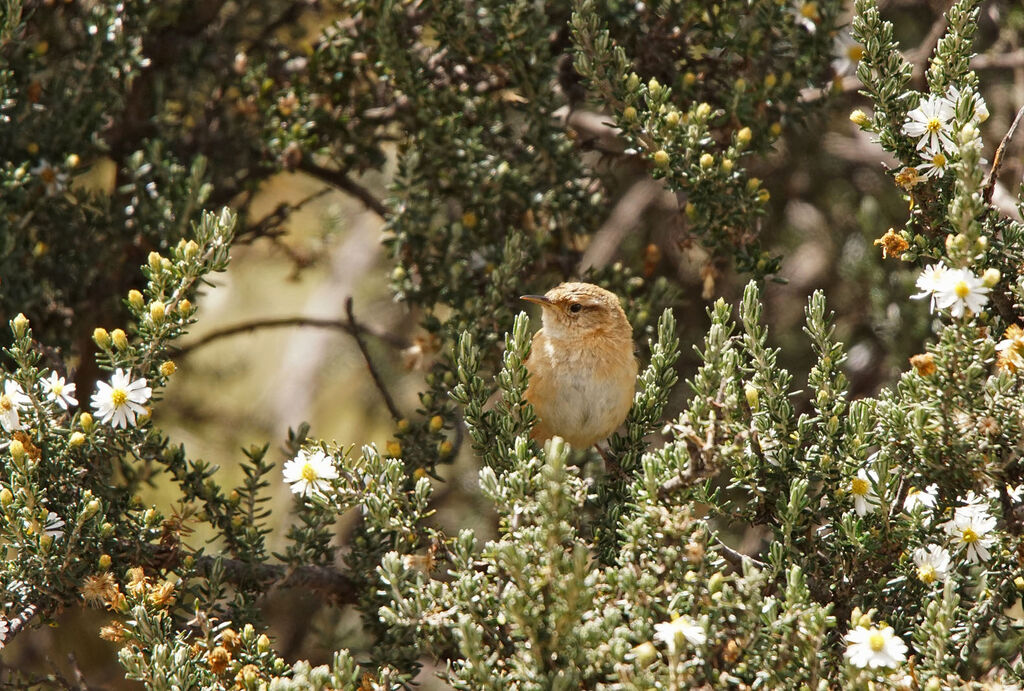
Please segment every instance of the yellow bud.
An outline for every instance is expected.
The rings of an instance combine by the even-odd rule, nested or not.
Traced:
[[[271,646],[271,642],[269,638],[266,634],[261,634],[257,640],[257,650],[261,653],[265,653],[270,650]]]
[[[23,443],[19,440],[15,439],[10,442],[9,448],[12,458],[17,462],[21,461],[25,455],[25,449]]]
[[[193,309],[191,302],[187,299],[181,299],[178,303],[178,310],[181,315],[186,317],[190,315]]]
[[[678,111],[672,110],[666,117],[665,121],[667,125],[671,127],[675,127],[679,124],[680,120],[680,115]]]
[[[860,127],[867,127],[870,123],[870,119],[862,109],[856,109],[850,113],[849,120]]]
[[[691,202],[687,202],[684,208],[684,212],[686,216],[692,220],[696,215],[696,209],[695,205]]]
[[[132,308],[136,310],[141,310],[144,305],[144,298],[140,291],[133,289],[128,292],[128,301]]]
[[[101,507],[100,503],[97,499],[93,499],[87,503],[82,515],[84,520],[92,517],[99,511]]]
[[[745,90],[747,85],[746,80],[740,77],[735,80],[734,85],[734,90],[741,92]]]
[[[638,75],[635,73],[631,73],[627,78],[626,86],[630,90],[636,90],[640,84]]]
[[[701,167],[705,169],[711,168],[714,164],[714,157],[709,153],[705,153],[700,156],[699,162]]]
[[[176,366],[174,362],[170,360],[167,360],[162,363],[159,368],[160,374],[165,377],[169,377],[176,372]]]
[[[777,76],[773,73],[768,73],[764,79],[764,85],[766,89],[771,89],[775,87],[778,81]]]
[[[744,389],[744,394],[749,407],[754,411],[758,410],[759,404],[759,390],[752,384],[747,384]]]
[[[696,116],[699,118],[704,119],[709,117],[711,113],[711,106],[705,102],[701,102],[698,106],[696,110]]]
[[[88,412],[82,412],[79,418],[79,423],[83,430],[88,433],[92,429],[93,425],[93,417]]]
[[[762,189],[757,193],[757,198],[760,203],[767,203],[770,199],[770,193],[767,189]]]
[[[94,329],[93,336],[94,341],[100,348],[105,349],[109,348],[110,344],[110,334],[103,328],[99,327]]]
[[[77,167],[80,163],[80,158],[78,154],[72,153],[66,159],[66,163],[67,167],[72,169]]]
[[[186,260],[193,260],[198,254],[200,249],[198,244],[193,240],[189,240],[184,246],[183,251],[183,255]]]
[[[668,167],[670,160],[669,154],[663,150],[657,150],[653,155],[653,161],[655,165],[660,168],[664,168]]]
[[[691,72],[686,72],[683,76],[683,82],[685,86],[692,86],[696,83],[697,79],[696,75]]]
[[[471,210],[463,213],[461,219],[463,226],[471,229],[476,227],[478,223],[478,219],[475,213]]]
[[[40,535],[40,545],[42,549],[47,550],[52,545],[53,541],[53,537],[47,534]]]
[[[45,256],[49,251],[49,246],[46,242],[38,241],[34,246],[32,252],[33,257],[38,258]]]
[[[79,431],[75,431],[70,435],[69,440],[69,444],[72,448],[76,448],[82,446],[86,440],[86,435]]]
[[[44,55],[48,52],[49,46],[48,41],[43,40],[36,43],[34,49],[35,53],[40,56]]]
[[[166,309],[164,303],[161,301],[154,301],[149,308],[149,314],[154,323],[160,324],[164,320],[166,313]]]
[[[160,271],[162,264],[162,258],[160,254],[154,251],[151,251],[148,256],[148,264],[150,268],[154,273]]]
[[[740,146],[744,146],[748,145],[752,137],[752,133],[749,127],[743,127],[737,132],[736,136],[737,142]]]
[[[29,324],[29,321],[24,314],[19,312],[11,322],[11,327],[15,336],[19,338],[24,336]]]
[[[97,564],[100,570],[106,571],[110,568],[112,561],[112,557],[108,554],[102,554],[99,558]]]
[[[752,177],[748,179],[746,186],[747,191],[753,193],[757,191],[760,187],[762,181],[756,177]]]
[[[636,120],[637,116],[637,111],[635,107],[631,106],[627,106],[623,111],[623,119],[630,122]]]
[[[173,266],[172,262],[167,258],[161,258],[160,263],[160,269],[163,271],[170,271]]]
[[[631,653],[637,665],[642,668],[645,668],[657,659],[658,653],[652,642],[647,641],[631,649]]]
[[[1024,577],[1018,576],[1013,580],[1015,588],[1019,591],[1024,591]]]
[[[123,330],[118,328],[110,333],[110,338],[114,346],[119,350],[125,350],[128,346],[128,342],[126,334]]]
[[[39,151],[39,147],[38,143],[34,142],[30,142],[26,147],[26,151],[31,155],[36,155]]]
[[[0,505],[6,507],[10,505],[13,501],[13,494],[8,488],[4,487],[0,492]]]
[[[733,170],[734,166],[734,162],[730,159],[724,159],[722,163],[722,168],[724,172],[729,173]]]
[[[707,586],[710,593],[715,593],[721,590],[725,582],[725,576],[719,571],[712,574],[708,580]]]
[[[401,457],[402,451],[401,444],[397,441],[391,440],[386,443],[386,452],[388,456],[396,458]]]
[[[779,136],[782,131],[782,126],[780,122],[775,122],[770,126],[769,130],[773,136]]]
[[[648,90],[651,95],[657,97],[661,93],[662,87],[659,81],[655,78],[651,78],[648,84]]]
[[[396,424],[398,431],[403,432],[407,431],[410,426],[409,420],[405,418],[401,418]]]
[[[444,440],[439,444],[438,449],[439,455],[443,457],[450,455],[453,451],[453,443],[449,440]]]
[[[429,422],[429,429],[434,432],[439,431],[443,426],[443,418],[439,415],[434,415]]]
[[[1001,279],[1001,272],[995,268],[989,268],[982,274],[982,281],[985,286],[991,288],[998,284]]]
[[[427,476],[426,470],[421,467],[415,469],[413,475],[417,480],[423,478]]]

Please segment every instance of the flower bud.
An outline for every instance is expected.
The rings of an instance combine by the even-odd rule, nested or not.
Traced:
[[[151,251],[148,256],[147,260],[149,268],[154,272],[160,272],[162,265],[162,258],[160,254],[154,251]]]
[[[737,92],[741,92],[745,91],[747,85],[746,80],[742,77],[740,77],[735,80],[734,84],[734,88]]]
[[[255,631],[254,626],[250,623],[245,624],[241,633],[243,640],[247,641],[252,640],[255,635]]]
[[[160,374],[165,377],[169,377],[176,372],[176,366],[174,362],[170,360],[167,360],[162,363],[159,368]]]
[[[271,642],[269,638],[266,634],[260,634],[257,640],[257,651],[260,653],[265,653],[269,651],[271,647]]]
[[[752,177],[748,179],[746,186],[748,192],[753,193],[757,191],[760,187],[761,183],[760,179],[756,177]]]
[[[100,570],[106,571],[110,568],[112,561],[112,557],[108,554],[102,554],[99,558],[97,564]]]
[[[659,96],[662,90],[662,86],[659,81],[655,78],[651,78],[648,84],[648,90],[652,97],[656,97]]]
[[[86,436],[82,432],[76,431],[70,435],[69,440],[69,445],[73,448],[77,448],[83,445],[86,440]]]
[[[765,88],[770,90],[775,87],[778,81],[777,76],[773,73],[767,73],[764,79],[764,84]]]
[[[94,516],[100,510],[101,506],[99,500],[95,499],[88,502],[82,513],[83,520],[86,520]]]
[[[752,384],[748,383],[744,389],[744,394],[748,405],[752,411],[758,410],[759,404],[759,390]]]
[[[725,582],[725,576],[719,571],[711,575],[708,580],[707,586],[710,593],[715,593],[720,592]]]
[[[464,227],[471,229],[474,228],[478,225],[478,217],[473,211],[469,210],[462,214],[461,221]]]
[[[14,461],[18,463],[25,457],[26,451],[23,442],[17,439],[13,439],[9,445],[9,450]]]
[[[25,314],[19,312],[11,322],[12,331],[16,338],[20,338],[24,336],[29,324],[29,320],[23,315]]]
[[[396,425],[399,432],[404,432],[408,430],[410,426],[409,420],[405,418],[399,419]]]
[[[193,309],[191,302],[187,299],[181,299],[178,303],[178,310],[181,315],[186,317],[190,315]]]
[[[637,666],[642,668],[646,667],[656,660],[658,654],[656,649],[652,642],[648,641],[634,647],[630,651]]]
[[[711,168],[714,164],[714,157],[709,153],[705,153],[700,156],[699,162],[702,169],[707,169]]]
[[[769,128],[769,130],[773,136],[779,136],[782,131],[782,125],[778,122],[774,122]]]
[[[991,288],[997,285],[1001,278],[1001,272],[995,268],[990,268],[985,270],[982,276],[982,281],[985,286]]]
[[[401,443],[391,440],[386,443],[386,454],[391,457],[397,458],[401,457],[402,451]]]
[[[871,123],[870,119],[862,109],[856,109],[851,112],[849,118],[851,122],[862,128],[866,127]]]
[[[730,159],[724,159],[722,162],[722,167],[723,171],[727,173],[731,173],[734,167],[734,162]]]
[[[759,202],[763,203],[767,203],[770,199],[770,192],[765,189],[761,189],[758,193],[757,197]]]
[[[13,502],[13,494],[10,489],[4,487],[0,492],[0,506],[7,507]]]
[[[123,330],[118,328],[110,333],[110,338],[115,348],[119,350],[125,350],[128,346],[128,342],[126,334]]]
[[[705,119],[709,117],[711,113],[711,106],[705,102],[701,102],[698,106],[696,110],[696,116],[701,119]]]
[[[653,163],[659,168],[664,168],[668,167],[670,160],[669,154],[664,150],[658,150],[653,155]]]
[[[93,417],[88,412],[84,412],[80,414],[79,423],[81,427],[86,433],[90,432],[93,426]]]
[[[93,341],[102,349],[107,349],[110,345],[110,335],[104,328],[98,327],[93,331]]]
[[[443,418],[439,415],[434,415],[429,422],[429,427],[430,431],[435,432],[439,431],[443,426]]]
[[[634,91],[638,88],[640,83],[638,75],[636,73],[632,73],[627,77],[626,84],[628,90]]]
[[[198,244],[193,240],[189,240],[184,246],[182,253],[185,259],[191,261],[198,255],[200,249]]]
[[[449,440],[443,440],[438,447],[438,452],[440,456],[445,457],[449,455],[453,452],[453,443]]]
[[[631,122],[637,119],[637,111],[635,107],[631,106],[627,106],[623,111],[623,115],[622,116],[625,121]]]
[[[164,303],[158,300],[151,303],[149,310],[150,316],[154,323],[159,324],[165,319],[166,309]]]
[[[741,146],[746,147],[750,142],[752,137],[752,133],[749,127],[743,127],[738,131],[736,135],[737,143]]]
[[[680,120],[680,116],[679,111],[673,110],[668,113],[665,119],[666,125],[671,127],[675,127],[679,125]]]
[[[132,308],[136,310],[141,310],[144,305],[144,298],[140,291],[133,289],[128,292],[128,301]]]

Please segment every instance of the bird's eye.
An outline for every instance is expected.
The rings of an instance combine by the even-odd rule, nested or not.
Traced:
[[[569,309],[571,313],[577,313],[581,311],[582,307],[583,306],[579,303],[572,303]]]

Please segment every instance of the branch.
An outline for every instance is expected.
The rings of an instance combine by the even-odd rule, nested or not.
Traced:
[[[20,633],[35,616],[38,612],[38,606],[34,604],[28,604],[19,612],[13,617],[7,620],[8,628],[6,636],[0,639],[0,643],[7,645]]]
[[[214,341],[240,334],[266,328],[275,328],[297,326],[336,329],[355,336],[357,329],[369,334],[395,348],[408,348],[408,343],[403,339],[386,332],[372,330],[364,326],[355,326],[350,321],[297,317],[285,317],[256,320],[223,328],[211,332],[191,343],[180,346],[173,352],[178,356],[184,356],[197,349]]]
[[[928,34],[918,47],[912,51],[908,51],[905,58],[913,65],[912,76],[913,83],[922,84],[924,79],[928,57],[932,55],[939,41],[945,33],[947,28],[947,13],[955,0],[945,0],[939,14],[934,21]]]
[[[355,584],[347,575],[326,566],[307,565],[295,567],[277,564],[251,563],[235,559],[226,559],[200,555],[196,560],[196,566],[208,576],[218,560],[226,578],[235,583],[243,582],[249,579],[254,579],[262,583],[273,582],[276,587],[308,589],[326,597],[338,605],[351,604],[357,602],[357,592]]]
[[[373,380],[381,394],[390,413],[396,422],[404,417],[398,410],[390,394],[384,384],[374,364],[368,349],[361,335],[361,328],[355,320],[353,310],[353,300],[351,296],[346,299],[345,306],[349,322],[352,328],[352,334],[363,356]]]
[[[387,217],[388,211],[385,205],[365,188],[355,182],[344,172],[323,167],[309,161],[304,160],[298,165],[298,169],[333,185],[338,188],[359,199],[366,207],[374,212],[383,219]]]
[[[997,176],[1003,161],[1004,154],[1007,146],[1024,114],[1024,107],[1021,107],[1018,111],[1006,134],[994,154],[992,166],[986,178],[984,186],[984,199],[987,204],[991,202]]]
[[[726,561],[736,570],[742,572],[743,561],[748,561],[754,566],[761,570],[765,567],[764,563],[748,555],[742,553],[728,546],[716,535],[714,538],[716,543],[716,547]]]

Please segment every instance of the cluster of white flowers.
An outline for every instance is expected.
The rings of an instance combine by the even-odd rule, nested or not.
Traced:
[[[965,547],[968,560],[972,563],[987,561],[991,556],[989,549],[995,542],[995,537],[990,534],[997,526],[997,519],[990,514],[987,500],[970,491],[963,501],[964,505],[956,508],[952,519],[942,525],[945,531],[950,538],[953,545]]]
[[[915,283],[920,292],[912,296],[913,299],[929,298],[931,311],[938,309],[949,309],[952,317],[962,317],[967,309],[974,313],[981,311],[988,302],[988,294],[992,288],[985,281],[966,268],[951,269],[940,262],[926,267]]]
[[[885,625],[877,627],[860,625],[854,628],[846,634],[845,639],[847,646],[844,655],[853,666],[860,668],[893,668],[906,659],[907,646],[900,637],[896,635],[892,627]]]
[[[707,635],[703,626],[690,617],[686,616],[678,616],[669,621],[655,624],[654,640],[664,642],[670,655],[675,655],[683,646],[684,640],[693,646],[701,646],[707,641]]]
[[[916,147],[920,153],[922,162],[917,168],[925,178],[943,177],[950,158],[959,151],[954,137],[960,135],[955,129],[957,104],[963,96],[957,87],[951,85],[944,95],[931,94],[922,100],[918,107],[908,112],[903,128],[903,133],[917,140]],[[981,95],[972,92],[968,96],[973,99],[973,111],[971,125],[983,122],[989,117],[987,107]],[[972,132],[977,133],[976,127]]]
[[[333,459],[323,451],[319,449],[308,451],[304,449],[299,451],[296,457],[286,462],[283,468],[283,477],[285,482],[289,484],[292,492],[304,497],[313,494],[324,495],[332,480],[337,479],[339,474],[333,463]]]

